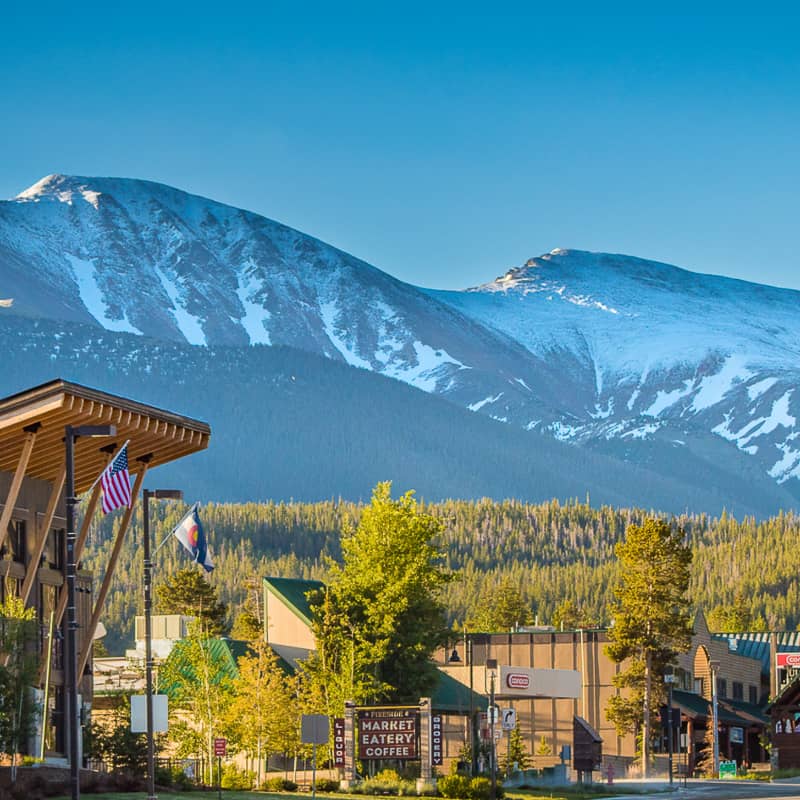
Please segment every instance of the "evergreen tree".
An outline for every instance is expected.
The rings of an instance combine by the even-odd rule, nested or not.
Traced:
[[[438,541],[443,525],[434,517],[421,511],[410,491],[395,501],[391,497],[391,483],[380,483],[374,490],[371,504],[363,510],[358,527],[345,529],[342,540],[343,563],[332,565],[327,588],[312,604],[315,616],[314,627],[318,650],[317,658],[310,666],[311,674],[327,688],[339,689],[337,703],[345,699],[341,689],[352,691],[351,699],[413,702],[432,690],[438,676],[431,657],[435,649],[446,644],[450,635],[440,592],[450,577],[442,565],[442,554]]]
[[[711,610],[707,617],[708,626],[710,631],[717,633],[764,632],[768,629],[763,616],[754,617],[750,605],[750,600],[742,593],[738,593],[731,605],[718,605]]]
[[[519,724],[518,722],[514,729],[510,731],[508,739],[508,745],[506,753],[501,765],[501,769],[507,776],[514,769],[516,763],[516,769],[522,771],[530,768],[530,757],[525,747]]]
[[[553,614],[552,621],[552,625],[558,630],[575,630],[602,627],[597,620],[592,620],[583,607],[579,608],[573,600],[569,599],[564,599],[556,608]]]
[[[614,620],[609,635],[608,656],[617,662],[628,661],[629,666],[614,679],[615,685],[628,693],[610,698],[606,714],[621,734],[629,731],[641,733],[642,773],[647,777],[651,732],[651,717],[662,700],[663,688],[661,680],[657,680],[653,692],[653,675],[661,676],[678,653],[685,652],[689,647],[693,630],[689,604],[687,597],[692,556],[691,549],[683,543],[683,535],[662,520],[648,519],[641,525],[629,525],[625,540],[616,546],[621,572],[620,581],[615,589]]]
[[[536,751],[536,755],[541,756],[548,756],[552,755],[552,748],[544,734],[542,734],[538,743]]]
[[[195,617],[201,624],[207,635],[220,635],[225,633],[227,608],[218,598],[216,590],[196,568],[186,568],[173,572],[157,590],[159,612],[163,614],[178,614]]]
[[[530,604],[526,602],[519,587],[510,576],[505,576],[496,588],[487,588],[482,595],[476,615],[467,621],[467,626],[470,631],[491,632],[513,631],[521,626],[530,624],[533,619]]]

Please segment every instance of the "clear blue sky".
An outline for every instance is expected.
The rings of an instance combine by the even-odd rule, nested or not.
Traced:
[[[628,253],[667,261],[693,269],[800,288],[800,45],[800,24],[797,16],[654,16],[584,13],[597,4],[569,4],[572,14],[559,17],[536,12],[555,4],[331,3],[158,3],[6,3],[0,32],[0,197],[10,197],[48,173],[130,176],[157,180],[259,212],[319,237],[415,284],[453,288],[475,285],[556,246]]]

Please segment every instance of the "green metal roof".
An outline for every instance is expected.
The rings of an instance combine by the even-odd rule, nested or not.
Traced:
[[[433,711],[439,712],[463,713],[468,716],[471,707],[474,711],[485,711],[489,705],[486,697],[470,689],[447,673],[439,670],[439,680],[432,694],[432,703]],[[472,705],[470,701],[470,693],[472,697]]]
[[[308,624],[312,624],[312,614],[307,594],[325,587],[321,581],[298,579],[270,577],[263,579],[264,585],[269,587],[277,594]]]
[[[694,717],[707,717],[711,715],[711,706],[708,700],[700,695],[691,692],[680,690],[673,690],[673,703],[689,716]]]
[[[763,708],[756,705],[743,701],[726,698],[718,698],[718,717],[720,721],[728,724],[743,727],[749,727],[755,725],[764,725],[768,722]],[[710,701],[698,694],[676,689],[673,693],[673,701],[676,706],[680,707],[682,712],[691,717],[712,718],[712,705]]]
[[[761,661],[763,675],[768,676],[770,671],[770,632],[757,632],[755,633],[714,634],[714,639],[727,641],[729,645],[735,642],[735,650],[730,650],[736,654],[756,659]],[[779,652],[800,652],[800,631],[776,632],[777,645]]]

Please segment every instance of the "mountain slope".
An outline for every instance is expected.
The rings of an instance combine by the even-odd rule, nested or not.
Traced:
[[[797,497],[800,468],[800,428],[796,427],[800,411],[800,292],[689,272],[670,265],[630,257],[558,249],[477,288],[460,292],[429,292],[474,319],[512,336],[553,369],[568,372],[578,391],[565,401],[561,415],[527,421],[528,426],[541,425],[558,438],[589,444],[610,452],[643,451],[636,442],[671,440],[683,446],[709,435],[732,442],[776,481],[789,484]]]

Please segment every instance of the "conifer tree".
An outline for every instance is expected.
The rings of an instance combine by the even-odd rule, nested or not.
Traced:
[[[507,776],[514,768],[516,763],[516,769],[522,771],[530,768],[530,757],[524,743],[519,724],[518,722],[514,729],[509,732],[507,752],[500,766]]]
[[[172,573],[157,589],[158,609],[161,614],[178,614],[195,617],[209,636],[225,634],[227,606],[218,599],[216,588],[195,568],[185,568]]]
[[[621,734],[632,732],[641,734],[642,771],[647,777],[651,732],[651,716],[660,703],[663,692],[662,681],[653,678],[663,675],[666,667],[674,661],[676,655],[689,649],[693,629],[687,593],[692,555],[689,547],[683,543],[683,535],[662,520],[650,518],[641,525],[629,525],[624,541],[617,544],[616,551],[620,564],[620,580],[614,592],[613,621],[606,653],[616,662],[628,661],[628,668],[613,679],[615,685],[628,693],[610,698],[606,714]]]
[[[499,632],[512,631],[521,626],[531,624],[533,617],[530,605],[524,598],[519,587],[510,576],[505,576],[497,587],[487,587],[481,596],[476,614],[467,621],[467,626],[470,631],[491,632]]]

